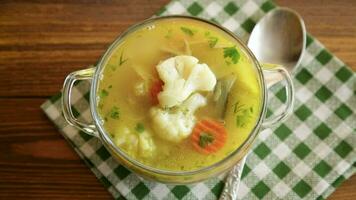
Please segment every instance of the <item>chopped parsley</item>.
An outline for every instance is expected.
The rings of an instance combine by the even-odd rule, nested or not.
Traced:
[[[168,33],[164,36],[166,39],[170,39],[172,36],[172,31],[173,33],[172,29],[170,29],[166,32]]]
[[[232,46],[234,47],[229,47],[223,48],[223,50],[224,58],[227,59],[226,62],[228,65],[232,63],[231,62],[234,64],[237,64],[240,58],[240,55],[236,48],[236,46]]]
[[[123,65],[128,59],[124,59],[123,56],[123,52],[122,50],[119,60],[119,66]]]
[[[127,57],[125,60],[123,55],[124,53],[122,50],[118,63],[118,65],[111,65],[113,64],[107,65],[112,69],[110,70],[115,71],[117,68],[117,66],[121,66],[122,65],[129,60],[128,59]]]
[[[208,145],[209,145],[214,142],[215,139],[213,135],[209,133],[205,132],[204,132],[200,134],[199,139],[199,146],[203,148],[204,148]]]
[[[111,89],[112,87],[112,85],[110,85],[109,84],[108,89]]]
[[[110,118],[115,119],[119,119],[120,117],[119,108],[115,106],[113,106],[109,112],[108,115],[109,113]]]
[[[192,29],[185,27],[181,27],[181,30],[186,34],[190,36],[193,36],[194,35],[194,31]]]
[[[210,48],[214,48],[218,41],[219,40],[218,37],[212,36],[211,35],[209,31],[208,31],[204,33],[205,37],[207,37],[209,46]]]
[[[135,129],[138,133],[141,133],[145,131],[144,125],[141,123],[137,123]]]
[[[117,66],[110,64],[107,66],[113,71],[115,71],[117,68]]]
[[[234,104],[234,114],[236,114],[236,126],[240,127],[244,127],[250,122],[252,115],[253,111],[253,107],[247,107],[244,105],[239,105],[239,102],[238,102]]]
[[[208,38],[208,43],[210,48],[214,48],[218,41],[218,38],[216,37],[212,37],[214,36]]]
[[[103,89],[100,91],[99,97],[100,95],[100,98],[103,98],[108,96],[109,94],[109,92],[107,90]]]

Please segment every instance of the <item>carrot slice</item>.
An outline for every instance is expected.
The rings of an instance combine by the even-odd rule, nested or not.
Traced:
[[[213,153],[217,151],[223,147],[226,141],[227,135],[227,133],[222,123],[219,122],[211,119],[203,119],[196,124],[192,132],[191,137],[191,141],[194,148],[199,152],[205,154],[209,154]]]
[[[157,97],[159,93],[163,90],[163,84],[164,84],[162,80],[156,80],[158,81],[154,81],[150,89],[151,100],[152,104],[156,105],[157,104],[159,103]]]

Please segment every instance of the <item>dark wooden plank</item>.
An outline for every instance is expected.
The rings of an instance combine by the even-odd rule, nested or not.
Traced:
[[[0,99],[0,137],[0,199],[27,198],[37,199],[62,198],[68,198],[107,199],[110,197],[108,193],[73,150],[58,132],[53,125],[40,110],[39,106],[44,102],[44,98],[36,99]]]
[[[355,192],[356,184],[356,175],[353,175],[350,179],[346,180],[340,187],[336,189],[336,191],[332,193],[328,200],[354,200],[356,196],[356,190]]]
[[[0,96],[46,96],[55,94],[60,89],[63,79],[67,74],[96,62],[110,43],[123,31],[129,26],[151,16],[169,0],[154,1],[146,0],[137,1],[125,0],[123,1],[83,1],[72,3],[68,1],[51,1],[43,3],[39,1],[32,3],[18,1],[0,4]]]

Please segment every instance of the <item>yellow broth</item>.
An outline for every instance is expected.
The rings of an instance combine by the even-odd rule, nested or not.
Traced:
[[[140,162],[152,167],[165,170],[180,171],[194,170],[208,166],[221,160],[238,148],[246,139],[254,127],[259,116],[261,105],[261,92],[258,81],[258,74],[254,68],[252,60],[239,44],[228,34],[209,24],[194,20],[174,18],[176,19],[162,19],[146,25],[128,34],[114,49],[104,65],[98,91],[99,102],[97,106],[105,129],[111,136],[114,142],[120,140],[123,132],[128,131],[132,134],[139,134],[140,127],[151,133],[156,147],[154,155],[147,157],[142,156],[128,145],[118,146],[132,157]],[[138,83],[144,81],[149,84],[158,78],[155,66],[163,60],[178,55],[190,55],[199,59],[199,63],[206,63],[218,79],[230,74],[234,75],[236,79],[228,96],[225,114],[223,118],[225,128],[227,132],[227,139],[225,145],[218,151],[208,155],[199,153],[193,148],[189,137],[181,142],[177,143],[168,142],[157,137],[152,127],[149,111],[152,106],[149,93],[143,96],[134,95]],[[198,109],[195,115],[198,120],[206,118],[218,119],[218,115],[213,101],[211,92],[206,92],[202,93],[208,100],[208,104]],[[229,55],[229,48],[237,49],[239,59]],[[238,60],[235,65],[233,58]]]

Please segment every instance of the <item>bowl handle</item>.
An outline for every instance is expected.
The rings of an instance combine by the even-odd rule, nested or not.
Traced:
[[[92,79],[95,72],[96,67],[91,67],[93,68],[90,68],[73,72],[67,76],[64,82],[63,87],[62,94],[63,92],[62,99],[62,110],[64,117],[69,124],[85,132],[90,135],[97,137],[98,137],[98,133],[96,129],[94,124],[86,124],[80,121],[74,117],[71,106],[71,93],[74,83],[79,80],[83,80]]]
[[[285,101],[286,106],[282,112],[273,117],[264,120],[262,124],[263,127],[268,127],[279,123],[283,121],[293,112],[294,102],[294,88],[292,80],[287,70],[283,67],[278,65],[270,64],[262,64],[266,85],[267,85],[267,89],[271,88],[273,85],[284,80],[286,81],[286,103]]]

